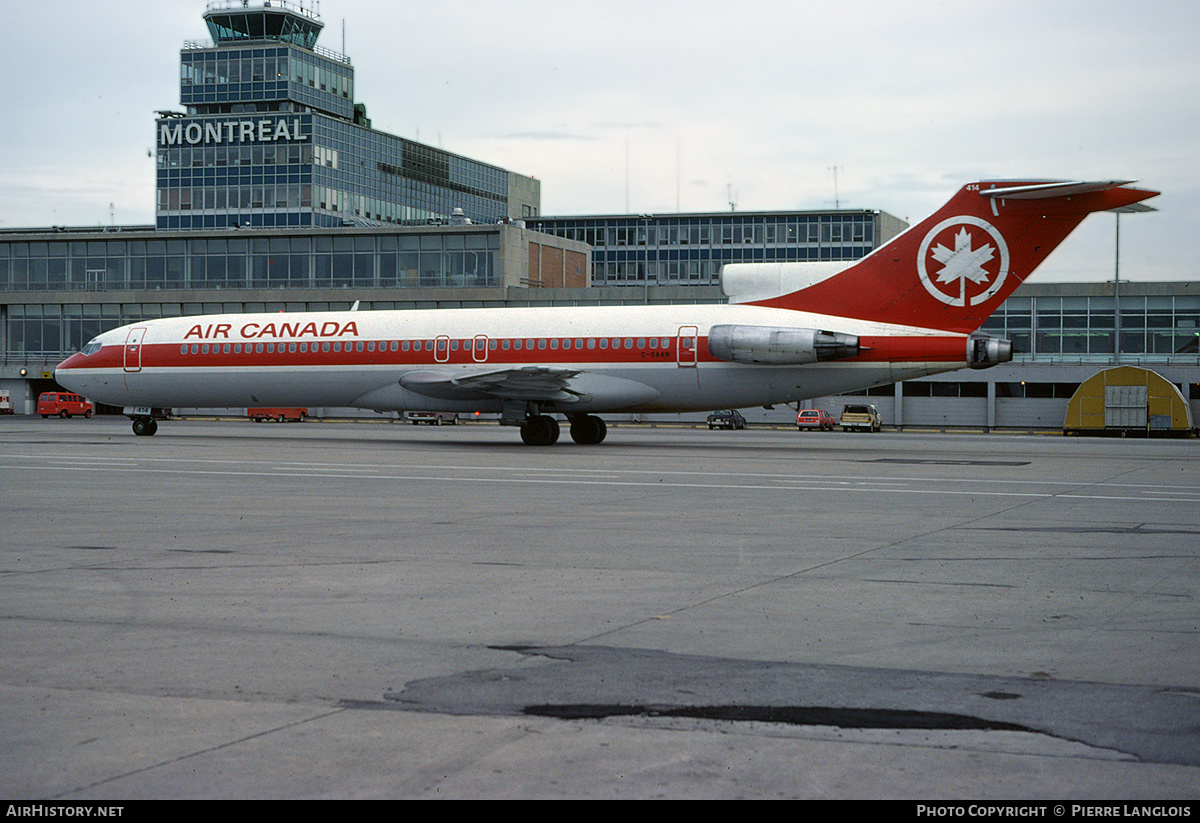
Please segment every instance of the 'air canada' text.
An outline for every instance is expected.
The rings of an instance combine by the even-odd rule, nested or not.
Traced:
[[[355,321],[350,321],[344,324],[334,321],[326,321],[319,324],[313,320],[303,324],[299,321],[293,323],[285,322],[270,322],[263,324],[252,322],[243,324],[238,331],[242,339],[273,338],[301,338],[305,337],[322,338],[358,337],[359,333]],[[195,324],[187,333],[183,339],[230,339],[230,333],[233,329],[233,324],[224,323],[206,325]]]

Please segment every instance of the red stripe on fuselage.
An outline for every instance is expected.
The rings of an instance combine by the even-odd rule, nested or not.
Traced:
[[[514,339],[508,338],[509,349],[503,349],[504,340],[497,340],[497,348],[477,352],[473,338],[456,338],[457,350],[446,340],[408,340],[409,351],[403,351],[403,341],[396,341],[398,350],[392,351],[392,341],[293,341],[262,343],[151,343],[143,346],[141,368],[184,369],[190,367],[223,368],[395,366],[400,367],[564,365],[588,365],[677,364],[679,340],[675,338],[620,338],[621,348],[613,348],[614,338],[607,338],[608,348],[600,348],[599,338],[556,338],[558,348],[551,348],[551,338],[521,338],[522,347],[516,350]],[[863,336],[860,356],[842,362],[964,362],[966,358],[966,336],[913,336]],[[123,367],[123,346],[113,344],[88,357],[76,353],[61,365],[65,369],[118,369]],[[724,363],[709,353],[706,337],[697,340],[699,362]],[[437,344],[446,343],[447,351],[436,351]],[[685,353],[684,358],[690,365],[692,355]],[[633,342],[633,348],[625,348],[626,340]],[[638,349],[639,340],[646,344]]]
[[[851,362],[943,362],[948,363],[965,362],[967,358],[967,336],[895,336],[877,337],[865,336],[860,338],[861,354]]]

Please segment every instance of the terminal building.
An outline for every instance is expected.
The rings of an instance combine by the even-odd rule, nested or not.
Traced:
[[[203,14],[213,42],[185,44],[180,54],[180,111],[160,110],[154,123],[157,152],[155,225],[103,229],[0,229],[0,385],[17,413],[33,413],[38,393],[54,389],[53,366],[103,330],[146,319],[225,312],[473,307],[725,302],[718,280],[727,263],[856,260],[908,227],[890,214],[868,210],[545,217],[539,180],[375,130],[354,95],[354,69],[348,58],[317,44],[321,23],[313,12],[283,0],[218,0]],[[1073,388],[1109,364],[1138,365],[1157,370],[1200,405],[1200,287],[1192,283],[1060,285],[1035,283],[1020,287],[983,329],[1015,341],[1015,360],[993,369],[945,375],[868,391],[889,426],[1059,427]],[[747,409],[750,422],[789,423],[795,409]],[[811,403],[837,411],[846,398],[812,398]]]
[[[540,231],[585,243],[592,248],[592,286],[665,284],[717,285],[724,264],[795,261],[846,261],[859,259],[908,227],[905,222],[882,211],[841,210],[820,212],[730,212],[654,215],[617,215],[570,217],[535,217],[526,221],[527,225]]]

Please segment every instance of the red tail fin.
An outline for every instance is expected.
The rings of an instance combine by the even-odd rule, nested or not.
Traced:
[[[974,331],[1086,216],[1092,212],[1121,209],[1158,194],[1154,191],[1124,187],[1131,181],[1081,182],[1033,182],[987,181],[966,185],[941,209],[847,269],[807,288],[756,304],[965,333]]]

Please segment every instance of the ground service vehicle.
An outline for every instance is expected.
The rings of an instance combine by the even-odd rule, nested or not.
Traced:
[[[142,436],[154,433],[152,422],[170,408],[267,406],[348,407],[382,412],[433,411],[497,414],[502,425],[517,426],[526,445],[548,446],[559,440],[559,415],[566,417],[575,443],[597,445],[607,436],[603,414],[681,413],[793,403],[965,368],[984,368],[1012,360],[1012,343],[979,331],[981,324],[1090,212],[1134,209],[1158,192],[1126,186],[1127,181],[1064,182],[984,180],[967,184],[934,213],[857,261],[726,264],[720,278],[730,304],[482,308],[225,314],[145,320],[102,333],[57,367],[55,380],[73,391],[124,409]]]
[[[303,422],[307,416],[307,408],[247,408],[247,417],[256,422],[262,422],[266,420],[274,420],[281,423],[290,421],[295,422]]]
[[[832,431],[835,425],[835,420],[826,410],[807,409],[799,411],[796,421],[797,428],[801,431],[815,429],[819,431]]]
[[[0,390],[0,414],[14,414],[11,403],[10,394],[8,390]]]
[[[81,415],[88,419],[93,415],[94,406],[83,397],[75,393],[59,392],[47,392],[40,395],[37,406],[37,413],[44,418],[55,416],[65,419],[72,416]]]
[[[843,409],[839,422],[844,431],[858,431],[879,432],[882,427],[882,420],[876,406],[864,404],[846,404]]]

